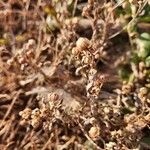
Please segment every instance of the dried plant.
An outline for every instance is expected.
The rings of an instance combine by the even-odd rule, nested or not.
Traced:
[[[0,0],[0,95],[0,149],[19,149],[28,150],[33,149],[38,150],[55,149],[61,150],[66,149],[97,150],[117,150],[140,149],[149,149],[150,147],[145,139],[149,140],[150,110],[149,77],[150,58],[149,11],[150,8],[148,0],[125,0],[121,1],[115,0],[108,1],[104,0],[90,0],[86,1],[78,0],[41,0],[35,1],[25,0],[21,1],[15,0]]]

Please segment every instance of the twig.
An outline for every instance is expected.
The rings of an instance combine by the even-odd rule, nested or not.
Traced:
[[[75,136],[73,136],[68,140],[70,141],[68,141],[63,145],[58,149],[61,150],[67,149],[70,144],[74,142],[75,138]]]
[[[80,128],[84,134],[87,139],[95,146],[97,150],[105,150],[101,148],[88,136],[88,135],[85,131],[82,125],[78,122],[78,124]]]
[[[74,5],[74,10],[73,8],[72,16],[76,15],[75,14],[76,8],[77,8],[77,4],[78,0],[75,0]]]
[[[44,150],[47,149],[48,145],[51,143],[52,135],[44,145],[42,149],[40,150]]]
[[[11,111],[18,97],[21,92],[21,91],[22,90],[18,91],[16,95],[13,99],[12,102],[5,115],[3,118],[3,121],[2,122],[7,118]]]

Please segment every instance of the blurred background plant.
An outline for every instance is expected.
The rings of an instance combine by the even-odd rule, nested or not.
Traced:
[[[103,0],[51,0],[53,1],[41,0],[36,1],[28,0],[19,1],[17,0],[0,0],[0,101],[0,148],[9,149],[23,149],[27,150],[32,149],[56,149],[60,150],[67,149],[85,149],[89,150],[102,149],[110,150],[127,149],[149,149],[150,103],[150,32],[150,4],[148,0],[113,0],[109,1]]]

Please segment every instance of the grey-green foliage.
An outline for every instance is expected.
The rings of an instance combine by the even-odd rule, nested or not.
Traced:
[[[150,34],[148,33],[142,33],[139,38],[138,38],[136,42],[138,50],[138,56],[141,58],[145,58],[149,56],[150,54]]]

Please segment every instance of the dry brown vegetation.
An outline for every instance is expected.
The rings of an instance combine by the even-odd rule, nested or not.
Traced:
[[[150,11],[150,4],[148,0],[109,0],[15,0],[0,0],[0,149],[9,150],[99,150],[143,150],[150,149],[150,70]]]

